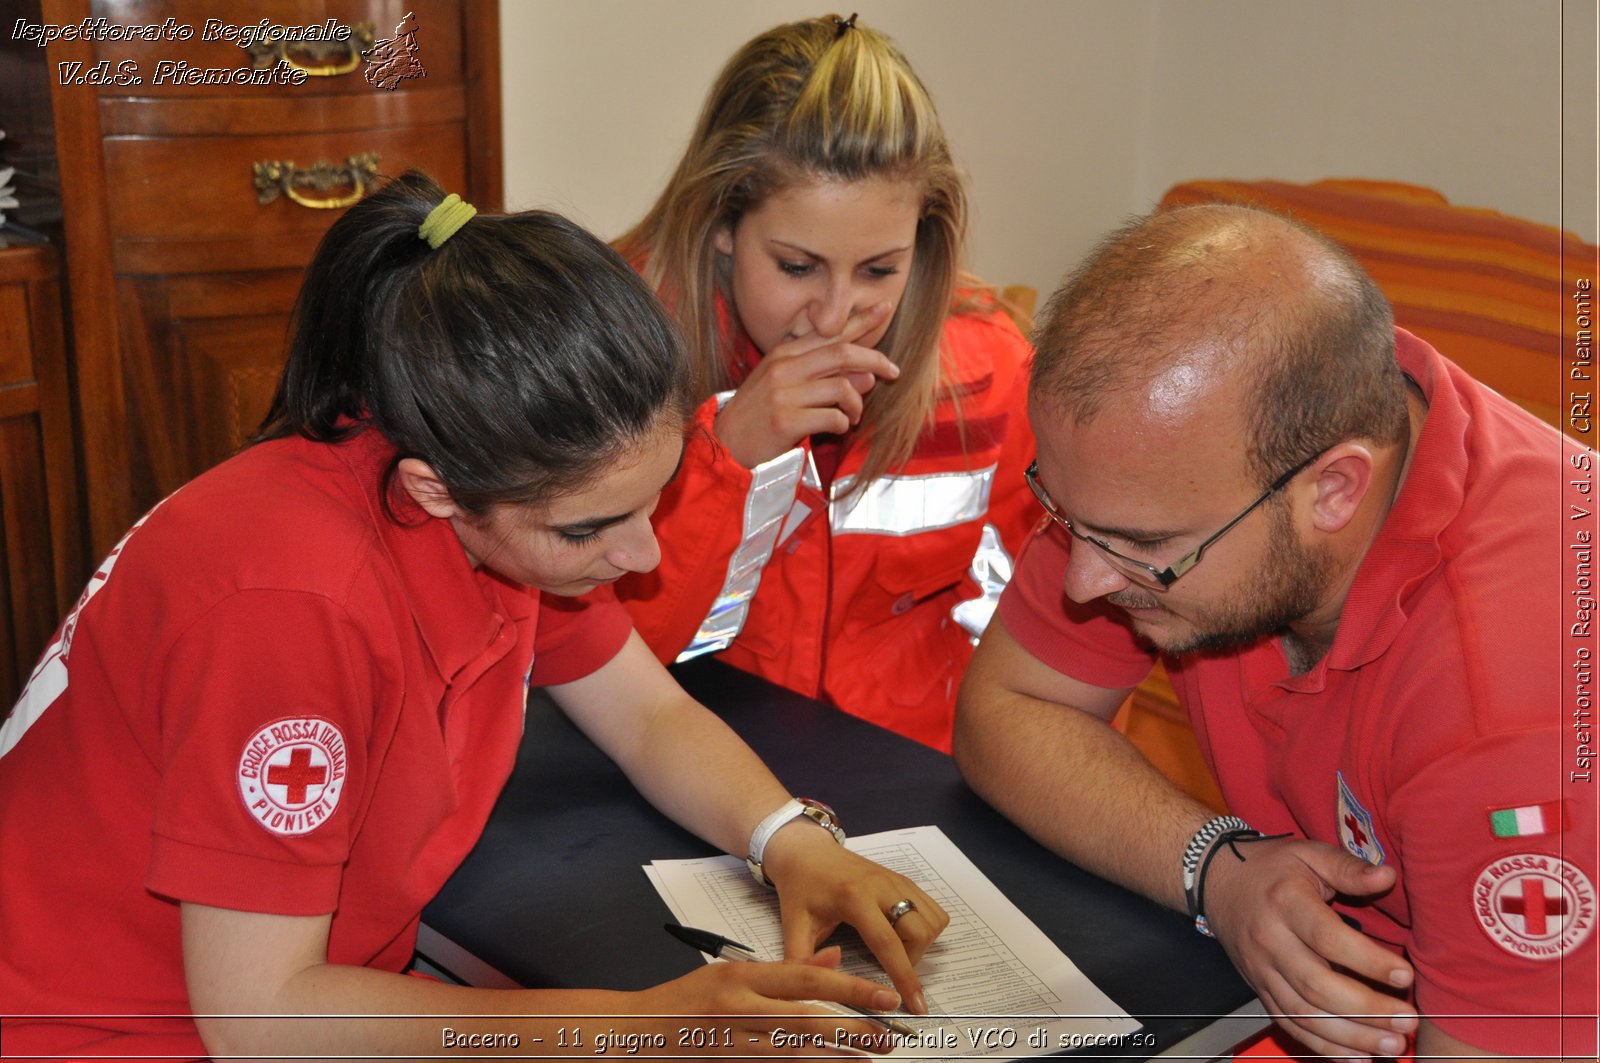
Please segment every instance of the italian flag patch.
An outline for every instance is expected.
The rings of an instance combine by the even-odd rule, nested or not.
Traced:
[[[1498,838],[1535,836],[1561,832],[1569,826],[1565,799],[1535,804],[1493,809],[1489,810],[1489,821],[1493,835]]]

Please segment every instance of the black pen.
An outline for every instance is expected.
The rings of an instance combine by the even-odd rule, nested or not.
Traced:
[[[759,956],[749,947],[710,931],[667,922],[664,927],[672,936],[708,955],[733,962],[762,962]],[[829,1002],[848,1009],[862,1016],[877,1022],[893,1032],[905,1036],[915,1036],[915,1029],[901,1020],[842,1002]]]

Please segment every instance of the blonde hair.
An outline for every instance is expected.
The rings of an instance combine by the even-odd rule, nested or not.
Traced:
[[[922,197],[913,258],[904,295],[880,348],[902,371],[893,386],[879,385],[869,392],[861,424],[871,428],[871,447],[855,489],[907,461],[940,396],[940,338],[955,290],[966,219],[965,191],[930,96],[905,59],[882,34],[831,15],[777,27],[749,41],[725,65],[706,100],[684,157],[650,212],[617,243],[627,257],[642,262],[647,279],[674,314],[687,339],[697,401],[732,384],[716,296],[734,310],[726,261],[715,250],[715,236],[773,193],[809,180],[882,178],[912,181]]]

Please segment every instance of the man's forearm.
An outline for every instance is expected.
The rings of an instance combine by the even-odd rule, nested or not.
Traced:
[[[1044,845],[1082,867],[1172,907],[1183,909],[1181,854],[1191,835],[1214,813],[1170,782],[1120,733],[1103,720],[1082,711],[992,687],[982,694],[965,692],[957,720],[956,754],[959,767],[974,790]]]

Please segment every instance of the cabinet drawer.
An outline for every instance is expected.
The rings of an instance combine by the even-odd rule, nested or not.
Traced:
[[[301,136],[150,138],[107,138],[104,145],[112,232],[116,232],[114,258],[117,273],[178,273],[303,265],[316,241],[338,215],[339,210],[310,208],[280,192],[266,204],[259,201],[254,164],[270,160],[307,169],[320,162],[342,167],[353,155],[377,154],[376,174],[391,177],[413,167],[427,172],[449,190],[465,187],[466,147],[464,126],[459,122],[431,126]],[[365,190],[343,180],[325,193],[302,189],[305,198],[329,201]]]
[[[261,36],[261,23],[303,35],[332,19],[337,26],[365,28],[374,41],[394,40],[400,22],[411,12],[418,60],[427,77],[400,80],[394,92],[416,87],[461,84],[463,67],[461,4],[449,0],[258,0],[249,4],[219,4],[212,0],[95,0],[90,17],[105,19],[110,26],[148,31],[155,39],[100,41],[94,47],[95,63],[104,63],[102,76],[111,83],[97,85],[102,96],[213,97],[220,93],[259,96],[285,92],[306,96],[380,91],[367,82],[361,51],[366,39],[353,35],[347,40],[284,42],[253,60],[252,51],[240,43]],[[297,84],[240,84],[213,74],[209,82],[191,83],[187,70],[232,71],[251,68],[253,62],[271,68],[282,58],[289,70],[303,69],[308,75]]]

